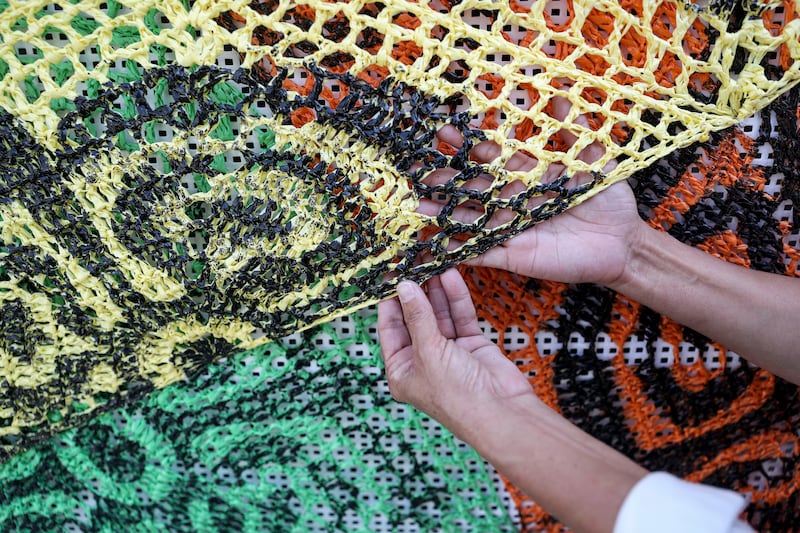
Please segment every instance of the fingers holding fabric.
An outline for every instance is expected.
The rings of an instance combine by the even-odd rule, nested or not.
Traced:
[[[460,273],[455,269],[449,269],[440,276],[439,283],[445,293],[449,308],[450,320],[454,327],[455,335],[457,337],[481,336],[482,332],[478,324],[476,311],[468,288]]]
[[[483,141],[472,147],[468,155],[472,161],[482,164],[488,164],[499,158],[502,154],[502,147],[494,141]],[[527,171],[533,169],[537,164],[537,160],[533,157],[523,151],[519,150],[510,156],[503,168],[510,171]],[[463,145],[463,138],[456,128],[448,125],[442,128],[438,133],[439,139],[456,148],[461,148]]]
[[[433,309],[434,314],[436,318],[438,329],[445,338],[450,339],[456,338],[457,333],[451,312],[450,301],[439,276],[435,276],[426,282],[427,295]]]
[[[595,140],[591,113],[563,97],[552,97],[548,108],[549,118],[543,118],[546,127],[554,131],[547,145],[535,152],[541,159],[532,156],[525,148],[525,144],[509,140],[505,147],[490,141],[479,142],[470,148],[468,156],[470,160],[485,167],[486,172],[467,181],[459,181],[460,171],[452,168],[440,169],[429,174],[423,181],[430,187],[430,194],[420,200],[418,212],[436,219],[431,224],[440,237],[447,234],[440,242],[450,251],[455,250],[487,230],[494,231],[527,219],[544,220],[552,213],[560,212],[565,204],[571,202],[576,188],[589,186],[616,166],[616,160],[609,158],[608,147]],[[440,141],[458,149],[463,147],[465,141],[460,131],[452,126],[445,126],[437,134]],[[511,257],[505,249],[493,253],[489,263],[518,267],[521,259]],[[529,251],[516,250],[515,254],[533,255]],[[515,151],[510,154],[506,151],[513,143]]]
[[[402,309],[399,301],[396,297],[379,303],[378,310],[378,333],[384,359],[388,366],[389,360],[405,349],[411,347],[411,338],[403,318]]]
[[[557,195],[544,187],[535,192],[534,187],[538,185],[549,185],[559,180],[564,174],[566,167],[558,161],[544,162],[540,161],[522,147],[516,149],[511,153],[504,153],[505,148],[493,141],[483,141],[470,148],[469,157],[471,161],[484,165],[502,166],[503,173],[488,172],[469,182],[459,184],[460,188],[473,190],[477,193],[489,193],[488,197],[484,196],[483,204],[495,204],[490,221],[486,221],[486,227],[492,229],[511,221],[521,209],[530,211]],[[425,180],[426,184],[435,185],[449,184],[458,174],[454,169],[443,169],[433,173]],[[440,129],[439,139],[457,148],[463,147],[463,137],[452,125]],[[474,221],[485,209],[476,208],[473,204],[478,203],[473,200],[459,204],[458,208],[466,208],[472,211],[463,213],[472,217],[469,222]],[[450,198],[445,195],[437,201],[443,206]],[[428,204],[424,207],[429,212],[433,212],[434,205]]]
[[[402,308],[402,315],[408,331],[412,344],[431,343],[438,343],[444,339],[438,327],[438,322],[432,306],[426,295],[420,286],[410,281],[401,281],[397,288],[399,300]]]

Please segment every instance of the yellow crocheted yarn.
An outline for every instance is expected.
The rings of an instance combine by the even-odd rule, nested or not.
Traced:
[[[687,146],[758,111],[799,80],[797,3],[777,2],[564,1],[561,10],[544,1],[326,2],[145,0],[48,2],[0,1],[0,374],[7,391],[0,399],[0,439],[8,452],[41,428],[71,425],[96,408],[180,380],[213,358],[325,320],[388,296],[400,277],[422,280],[578,203],[680,147]],[[499,145],[499,156],[484,165],[470,157],[473,146],[486,140]],[[518,173],[509,162],[520,151],[538,161],[535,170]],[[447,125],[464,142],[455,146],[436,138]],[[440,202],[436,215],[419,209],[421,199]],[[476,220],[458,220],[455,211],[469,206]]]

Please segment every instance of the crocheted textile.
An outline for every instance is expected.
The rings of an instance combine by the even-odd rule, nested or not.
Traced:
[[[0,465],[0,523],[3,530],[109,530],[416,531],[506,531],[513,530],[478,458],[425,417],[392,401],[378,363],[374,311],[364,311],[229,359],[193,379],[154,393],[148,400],[102,416]],[[761,531],[794,531],[798,504],[798,388],[744,363],[733,353],[601,287],[564,285],[518,278],[499,271],[476,269],[467,271],[482,316],[495,339],[531,378],[538,395],[574,422],[647,466],[752,494],[746,517]],[[796,90],[739,130],[723,132],[707,144],[687,149],[640,176],[636,192],[644,216],[669,229],[678,238],[759,269],[796,275],[800,250],[797,221]],[[524,531],[561,531],[565,528],[510,486]]]
[[[740,133],[713,134],[709,144],[673,152],[758,110],[797,81],[797,5],[774,3],[627,2],[599,4],[541,2],[345,3],[233,2],[0,2],[0,173],[0,460],[0,520],[4,530],[310,529],[325,530],[497,530],[509,527],[482,463],[429,420],[390,401],[379,372],[370,311],[352,317],[361,352],[346,332],[325,326],[236,357],[231,353],[351,310],[390,293],[397,275],[420,280],[594,194],[638,169],[636,193],[645,216],[684,241],[753,268],[796,275],[796,93],[762,116],[755,143]],[[650,467],[753,493],[747,517],[760,529],[791,531],[798,502],[797,388],[745,364],[705,338],[602,288],[549,284],[482,270],[471,273],[480,311],[544,399],[579,425]],[[190,379],[13,457],[48,434],[182,378]],[[559,530],[563,527],[510,487],[525,529]],[[469,148],[482,139],[501,140],[502,156],[483,166],[468,158]],[[502,167],[521,148],[537,157],[538,167],[524,176]],[[419,200],[438,193],[451,200],[437,217],[414,214]],[[456,223],[449,216],[464,201],[481,204],[483,216],[474,224]],[[433,138],[448,123],[467,139],[460,151]],[[446,184],[435,184],[424,176],[446,166],[456,171]],[[515,216],[504,226],[489,224],[503,209]],[[585,156],[595,142],[605,147],[599,160]],[[612,173],[600,172],[613,156],[622,162]],[[460,249],[445,249],[452,236],[467,240]],[[494,179],[492,187],[476,189],[477,176]],[[206,368],[208,361],[226,356],[226,365]],[[562,115],[557,96],[571,105]]]
[[[232,531],[343,531],[352,532],[399,531],[511,531],[515,530],[478,455],[427,417],[392,400],[377,358],[376,314],[373,308],[341,320],[229,358],[193,379],[153,393],[145,401],[105,414],[78,428],[61,433],[47,445],[40,445],[0,465],[0,531]]]
[[[4,458],[51,430],[74,425],[92,412],[192,375],[215,358],[344,313],[389,295],[399,276],[421,280],[583,200],[676,149],[741,120],[795,83],[800,69],[795,5],[626,1],[596,5],[567,2],[558,17],[548,4],[473,2],[394,3],[114,1],[85,0],[59,4],[36,1],[0,2],[0,199],[0,308],[2,312],[0,442]],[[483,139],[498,141],[503,154],[485,166],[468,158],[470,148]],[[534,155],[539,165],[525,174],[502,168],[519,149]],[[435,133],[450,124],[465,138],[460,150],[435,142]],[[478,203],[480,218],[469,225],[452,219],[453,210],[465,202]],[[435,194],[449,199],[435,216],[417,213],[418,202]],[[431,172],[445,167],[456,171],[444,184],[432,181]],[[505,224],[493,224],[500,212],[512,215]],[[612,157],[620,164],[604,174]],[[450,250],[454,236],[465,242]],[[475,185],[490,176],[490,186]]]
[[[573,422],[651,470],[665,470],[690,480],[730,488],[749,495],[751,501],[744,514],[757,531],[796,531],[800,500],[800,397],[797,387],[745,362],[724,347],[613,291],[595,285],[569,285],[521,278],[501,271],[474,268],[468,277],[480,317],[490,324],[503,351],[527,374],[538,396]],[[634,188],[642,217],[679,239],[727,261],[758,270],[797,277],[800,254],[800,164],[799,91],[794,89],[743,126],[713,135],[711,141],[679,151],[634,176]],[[523,531],[563,531],[564,527],[509,483],[508,487],[519,510]]]

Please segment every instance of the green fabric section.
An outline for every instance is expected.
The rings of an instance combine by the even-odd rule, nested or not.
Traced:
[[[514,529],[481,458],[431,419],[409,407],[396,403],[390,396],[383,375],[375,333],[376,313],[371,308],[342,320],[230,358],[187,381],[157,392],[140,403],[104,414],[87,425],[69,431],[0,465],[0,530],[54,531],[72,527],[94,531],[431,531],[510,531]]]

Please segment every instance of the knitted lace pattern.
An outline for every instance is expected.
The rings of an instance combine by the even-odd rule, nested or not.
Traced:
[[[379,360],[374,308],[370,308],[223,360],[188,380],[152,393],[145,399],[111,411],[12,458],[0,466],[0,529],[18,531],[176,531],[199,530],[234,531],[565,531],[563,526],[506,481],[506,492],[496,490],[489,466],[432,420],[391,400]],[[800,400],[797,387],[747,364],[731,351],[612,291],[593,285],[568,285],[526,279],[487,269],[465,270],[486,331],[529,378],[539,396],[571,421],[651,469],[665,470],[688,479],[738,490],[752,498],[744,515],[758,531],[796,532],[800,445],[797,434]],[[662,161],[633,180],[642,216],[684,242],[738,265],[796,277],[800,250],[798,231],[798,92],[796,88],[739,128],[727,130]]]

